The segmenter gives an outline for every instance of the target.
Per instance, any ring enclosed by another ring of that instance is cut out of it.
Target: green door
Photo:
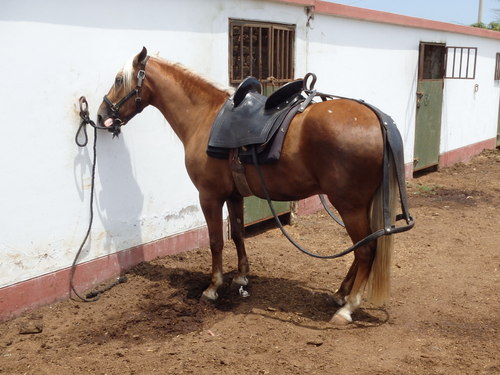
[[[267,201],[253,196],[244,198],[244,220],[245,226],[251,225],[263,221],[267,220],[273,217],[268,205]],[[290,212],[290,202],[279,202],[273,201],[273,206],[277,214],[280,215]]]
[[[430,43],[421,43],[420,47],[419,64],[419,73],[417,89],[416,119],[415,130],[414,161],[414,171],[416,171],[437,165],[439,161],[442,106],[443,97],[444,73],[445,45]]]
[[[261,199],[254,196],[244,198],[244,222],[246,226],[267,220],[273,217],[270,209],[266,200]],[[290,202],[281,202],[273,201],[273,206],[277,214],[280,215],[290,212],[291,208]],[[268,96],[278,88],[280,87],[267,84],[263,84],[263,94]]]
[[[432,81],[419,81],[417,88],[417,100],[415,138],[414,155],[414,171],[430,167],[438,164],[439,160],[440,135],[441,131],[442,100],[443,98],[443,80],[434,80]]]

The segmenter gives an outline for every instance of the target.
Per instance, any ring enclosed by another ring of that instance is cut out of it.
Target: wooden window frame
[[[237,85],[248,76],[253,76],[265,83],[270,83],[278,86],[294,80],[295,52],[295,25],[263,22],[235,19],[229,19],[229,80],[231,85]]]
[[[420,42],[419,51],[419,57],[418,80],[422,81],[435,80],[443,80],[445,73],[446,66],[445,62],[446,54],[446,45],[443,43]],[[437,63],[440,70],[437,72],[433,72],[432,64],[433,65]],[[442,59],[436,59],[438,51],[442,54]],[[435,48],[434,52],[425,52],[429,48]]]

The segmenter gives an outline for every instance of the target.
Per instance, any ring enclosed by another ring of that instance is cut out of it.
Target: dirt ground
[[[345,327],[334,327],[330,322],[336,308],[331,299],[332,291],[338,287],[352,259],[350,255],[339,260],[317,260],[301,254],[290,245],[275,228],[248,234],[247,245],[251,266],[249,297],[242,298],[228,286],[236,264],[235,248],[228,242],[225,254],[226,283],[220,292],[219,301],[214,304],[199,303],[201,292],[209,284],[210,256],[208,247],[138,265],[128,273],[128,282],[115,287],[94,303],[63,302],[44,307],[19,318],[0,325],[0,374],[11,374],[338,374],[500,374],[500,301],[499,297],[500,235],[500,150],[488,150],[469,162],[423,175],[408,182],[411,210],[417,222],[415,229],[397,236],[393,271],[392,298],[389,306],[377,307],[365,303],[354,315],[355,322]],[[306,246],[324,253],[345,247],[348,243],[345,233],[323,213],[300,218],[289,231]]]

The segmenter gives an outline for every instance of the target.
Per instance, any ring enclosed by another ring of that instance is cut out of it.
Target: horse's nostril
[[[97,120],[98,124],[102,124],[102,116],[101,115],[97,115]]]

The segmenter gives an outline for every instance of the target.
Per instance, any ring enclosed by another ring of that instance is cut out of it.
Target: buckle
[[[145,70],[139,70],[137,76],[138,81],[137,86],[140,87],[142,86],[143,81],[145,78]]]

